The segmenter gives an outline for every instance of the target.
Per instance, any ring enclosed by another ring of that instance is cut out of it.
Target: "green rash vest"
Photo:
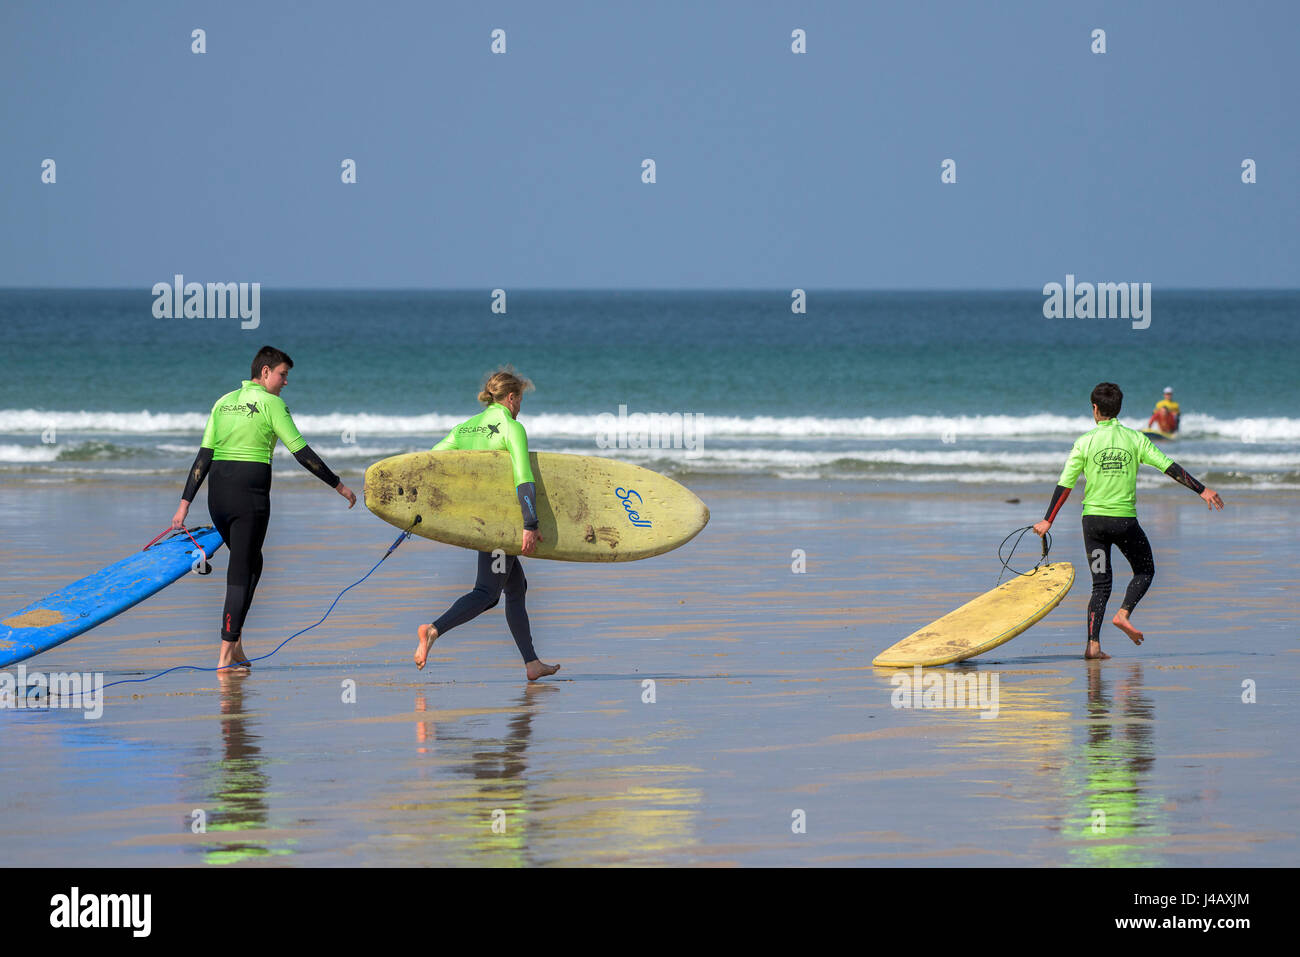
[[[243,461],[270,464],[276,440],[283,442],[289,453],[296,453],[308,445],[293,422],[288,408],[283,400],[252,380],[244,380],[240,389],[222,396],[213,407],[202,438],[201,447],[213,449],[213,461]]]
[[[1136,517],[1136,477],[1140,464],[1147,464],[1165,473],[1172,461],[1142,433],[1120,425],[1116,419],[1106,419],[1097,423],[1096,427],[1076,440],[1058,482],[1061,487],[1072,489],[1082,471],[1086,482],[1082,515]]]
[[[535,504],[536,496],[533,474],[531,470],[526,432],[502,404],[493,404],[479,414],[454,427],[447,436],[433,447],[433,451],[450,450],[477,450],[508,451],[511,463],[525,529],[537,530],[538,524]]]

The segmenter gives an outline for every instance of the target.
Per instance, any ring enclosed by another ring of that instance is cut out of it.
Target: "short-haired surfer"
[[[280,396],[293,362],[283,351],[264,345],[252,362],[252,379],[243,381],[241,387],[220,397],[213,406],[171,527],[183,527],[190,505],[209,472],[208,507],[214,525],[229,549],[229,562],[221,628],[222,641],[218,667],[250,666],[241,644],[242,629],[263,567],[261,550],[269,522],[272,450],[279,439],[301,464],[347,499],[350,510],[357,498],[311,449],[294,424],[287,406]]]
[[[513,480],[523,523],[521,553],[529,556],[542,538],[538,531],[535,483],[531,469],[525,428],[517,421],[523,392],[533,387],[530,381],[521,377],[508,366],[489,376],[478,398],[488,408],[452,429],[432,450],[504,450],[509,453],[513,472]],[[504,591],[506,621],[525,664],[529,682],[557,672],[561,666],[542,663],[534,650],[525,603],[527,583],[519,556],[478,552],[475,589],[461,597],[433,624],[419,625],[414,663],[422,671],[433,642],[452,628],[469,621],[496,605]]]
[[[1147,424],[1148,429],[1154,422],[1158,429],[1171,435],[1177,432],[1179,426],[1180,406],[1173,398],[1173,391],[1171,387],[1166,387],[1163,391],[1163,398],[1157,403]]]
[[[1151,547],[1136,517],[1136,480],[1139,464],[1149,464],[1200,495],[1210,509],[1223,509],[1222,499],[1161,452],[1144,434],[1120,425],[1117,419],[1122,403],[1122,392],[1116,384],[1104,382],[1097,385],[1090,396],[1096,427],[1076,440],[1052,496],[1045,518],[1032,527],[1040,537],[1048,531],[1082,471],[1085,481],[1082,520],[1084,543],[1093,583],[1087,622],[1088,637],[1084,658],[1109,659],[1100,647],[1100,632],[1112,586],[1111,545],[1116,545],[1135,573],[1112,623],[1139,646],[1145,636],[1129,621],[1132,612],[1149,587],[1155,573]]]

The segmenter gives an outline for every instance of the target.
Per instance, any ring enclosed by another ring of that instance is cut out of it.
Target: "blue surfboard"
[[[193,542],[182,532],[69,585],[0,621],[0,667],[11,665],[54,647],[104,622],[156,593],[191,570],[201,557]],[[190,531],[209,559],[223,543],[220,534],[210,527]]]

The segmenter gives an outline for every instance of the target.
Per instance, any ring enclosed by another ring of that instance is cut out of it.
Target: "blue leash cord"
[[[409,529],[401,533],[380,559],[365,576],[343,589],[336,597],[323,617],[317,622],[293,634],[280,643],[277,647],[267,654],[256,658],[248,659],[249,664],[270,658],[290,641],[323,623],[343,596],[349,591],[369,578],[379,567],[412,533]],[[126,683],[139,683],[153,680],[179,670],[192,670],[204,672],[214,672],[243,666],[238,663],[217,668],[183,665],[173,667],[148,677],[141,678],[121,679],[106,684],[102,687],[107,688]]]

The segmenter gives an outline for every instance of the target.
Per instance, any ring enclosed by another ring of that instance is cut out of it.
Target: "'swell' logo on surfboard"
[[[1123,449],[1112,447],[1097,453],[1093,458],[1094,463],[1103,471],[1122,471],[1127,469],[1131,458],[1130,453]]]
[[[621,500],[630,520],[631,524],[640,527],[652,527],[650,520],[641,517],[638,510],[633,508],[630,499],[635,496],[639,508],[644,504],[641,495],[633,489],[625,489],[619,486],[615,491],[616,496]]]

